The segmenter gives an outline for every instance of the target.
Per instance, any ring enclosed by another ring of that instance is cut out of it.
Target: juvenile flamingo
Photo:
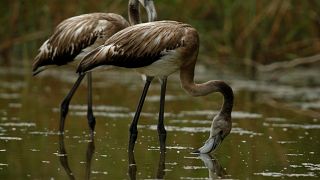
[[[40,48],[33,65],[33,74],[35,75],[52,65],[59,66],[67,64],[73,61],[82,59],[83,56],[100,45],[102,45],[106,40],[117,32],[129,26],[129,23],[120,15],[112,13],[90,13],[69,18],[61,22],[55,29],[52,35],[43,44]],[[149,21],[155,20],[157,15],[154,5],[153,0],[129,0],[128,7],[129,20],[131,25],[140,23],[139,2],[140,2],[147,12]],[[64,99],[60,107],[61,114],[59,131],[63,134],[65,120],[69,107],[70,102],[79,85],[85,76],[86,75],[81,73],[70,91]],[[95,118],[92,109],[92,82],[91,73],[88,73],[87,79],[88,83],[88,102],[87,117],[89,126],[92,134],[93,134],[95,125]]]
[[[205,145],[196,151],[198,153],[208,153],[215,149],[230,132],[232,124],[231,119],[231,114],[233,106],[233,91],[227,84],[222,81],[212,80],[204,83],[198,84],[194,82],[194,71],[197,60],[199,45],[199,37],[197,31],[190,25],[174,21],[157,21],[131,26],[118,32],[107,40],[104,45],[100,46],[86,55],[81,61],[78,67],[77,71],[80,75],[102,65],[130,68],[134,69],[146,77],[146,82],[134,117],[130,127],[130,133],[129,150],[133,150],[134,146],[132,142],[135,142],[138,134],[137,125],[141,110],[151,81],[156,77],[160,79],[161,83],[160,105],[158,126],[157,126],[161,150],[165,149],[166,131],[164,125],[164,110],[166,87],[167,77],[180,69],[180,80],[183,89],[192,96],[204,96],[214,92],[219,92],[223,94],[224,100],[221,110],[213,119],[209,138],[206,142]]]

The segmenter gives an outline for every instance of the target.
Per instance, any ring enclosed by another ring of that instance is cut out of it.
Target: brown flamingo
[[[121,15],[110,13],[90,13],[69,18],[61,22],[55,29],[52,35],[43,44],[40,48],[33,65],[33,74],[35,75],[52,65],[59,66],[67,64],[75,60],[79,60],[87,53],[99,46],[103,44],[106,40],[117,32],[129,26],[129,23]],[[155,20],[157,15],[154,5],[153,0],[129,0],[128,7],[129,20],[131,25],[140,23],[139,2],[140,2],[147,12],[149,21]],[[59,132],[63,133],[65,119],[68,112],[70,102],[79,85],[85,76],[86,75],[81,73],[70,91],[61,103],[60,109],[61,113]],[[92,134],[93,134],[95,125],[95,118],[92,109],[92,82],[91,73],[88,73],[87,79],[88,83],[88,102],[87,117],[89,126]]]
[[[231,119],[231,114],[233,106],[233,92],[229,85],[222,81],[212,80],[204,83],[198,84],[194,82],[194,71],[197,60],[199,45],[199,37],[197,31],[190,25],[174,21],[156,21],[134,25],[120,31],[108,39],[105,43],[89,53],[80,61],[77,71],[80,75],[102,65],[109,66],[115,66],[128,68],[132,68],[146,77],[146,83],[142,94],[134,117],[130,127],[130,133],[129,150],[133,150],[137,135],[137,125],[140,113],[151,81],[156,77],[160,79],[161,85],[160,105],[158,126],[157,126],[161,150],[165,149],[166,132],[163,120],[167,77],[171,74],[180,70],[180,79],[182,88],[192,96],[204,96],[214,92],[219,92],[223,94],[224,100],[221,110],[213,119],[209,138],[206,142],[204,146],[196,151],[198,153],[208,153],[215,149],[230,132],[232,124]]]

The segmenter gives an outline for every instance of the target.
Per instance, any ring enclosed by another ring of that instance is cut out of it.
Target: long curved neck
[[[129,0],[128,7],[128,11],[129,21],[131,25],[133,25],[141,23],[140,15],[139,2],[138,0]]]
[[[181,68],[180,71],[180,78],[182,87],[191,95],[194,96],[204,96],[210,94],[210,93],[219,92],[224,96],[224,100],[220,113],[221,114],[231,115],[232,110],[234,101],[234,97],[232,89],[229,85],[222,81],[218,80],[211,80],[207,82],[198,84],[194,82],[194,74],[195,62],[193,63],[188,65]]]
[[[139,0],[139,1],[146,10],[148,17],[148,22],[156,21],[157,19],[157,12],[155,8],[155,6],[153,0]]]
[[[148,22],[151,22],[156,20],[157,18],[157,13],[153,0],[129,0],[128,7],[129,20],[131,25],[133,25],[141,23],[140,14],[139,3],[143,6],[147,13],[148,17]]]

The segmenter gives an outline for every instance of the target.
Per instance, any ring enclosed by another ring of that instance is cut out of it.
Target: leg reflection
[[[59,137],[59,159],[62,166],[66,172],[69,178],[69,179],[74,180],[75,178],[72,171],[71,170],[69,166],[67,155],[65,148],[64,141],[64,136],[62,133]]]
[[[165,156],[166,154],[165,149],[162,151],[160,151],[160,157],[158,166],[157,177],[155,178],[160,179],[164,179],[165,173]]]
[[[86,179],[88,180],[90,179],[91,169],[91,165],[92,159],[95,149],[95,145],[93,137],[92,136],[91,142],[90,140],[87,147],[86,158]]]
[[[204,165],[208,168],[209,174],[209,179],[218,179],[225,178],[225,177],[227,173],[226,172],[215,157],[213,157],[209,154],[199,154],[200,159],[203,161]]]
[[[133,151],[128,151],[129,166],[128,173],[131,180],[136,180],[136,174],[137,168],[135,160],[134,153]]]
[[[59,160],[61,164],[68,176],[70,180],[74,180],[75,178],[73,173],[69,166],[67,153],[65,149],[64,136],[65,135],[60,135],[59,138]],[[94,154],[95,146],[93,139],[90,141],[89,142],[87,147],[86,158],[86,164],[85,179],[90,179],[91,169],[91,165],[93,154]]]
[[[136,180],[137,165],[136,164],[134,153],[133,151],[128,151],[128,161],[129,165],[128,170],[129,178],[132,180]],[[165,173],[165,154],[166,156],[165,149],[164,151],[160,151],[160,157],[158,165],[158,171],[157,169],[156,179],[164,179]]]

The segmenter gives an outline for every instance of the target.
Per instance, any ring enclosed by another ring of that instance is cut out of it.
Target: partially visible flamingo
[[[128,21],[118,14],[110,13],[90,13],[69,18],[61,22],[55,29],[52,35],[42,45],[39,50],[39,54],[35,57],[35,61],[33,65],[33,73],[35,75],[52,65],[59,66],[67,64],[73,61],[82,59],[83,56],[100,45],[102,45],[106,40],[117,32],[129,26]],[[155,20],[157,15],[154,5],[153,0],[129,0],[128,7],[129,20],[131,25],[140,23],[139,1],[147,11],[149,21]],[[64,131],[64,124],[66,116],[68,112],[70,102],[79,85],[85,76],[85,74],[81,74],[61,104],[60,111],[61,109],[60,127],[59,129],[61,133]],[[95,118],[92,109],[92,82],[91,73],[88,73],[87,79],[88,81],[88,104],[87,117],[89,126],[92,134],[93,134],[95,125]]]
[[[161,92],[160,101],[159,120],[157,128],[160,140],[160,148],[162,151],[165,147],[166,132],[163,120],[167,77],[180,69],[180,79],[183,89],[192,96],[204,96],[214,92],[219,92],[223,94],[224,98],[224,102],[220,111],[213,119],[211,129],[210,136],[204,146],[196,151],[198,153],[208,153],[215,149],[230,132],[232,123],[231,118],[234,98],[232,88],[222,81],[212,80],[204,83],[198,84],[194,82],[194,71],[197,60],[199,45],[199,37],[197,31],[190,25],[174,21],[157,21],[131,26],[120,31],[108,39],[105,43],[86,55],[79,64],[77,72],[81,75],[101,65],[130,68],[134,69],[146,77],[146,83],[142,94],[133,120],[130,127],[130,135],[129,150],[133,150],[132,142],[135,142],[137,137],[137,125],[141,110],[150,84],[154,77],[158,77],[161,82]]]

